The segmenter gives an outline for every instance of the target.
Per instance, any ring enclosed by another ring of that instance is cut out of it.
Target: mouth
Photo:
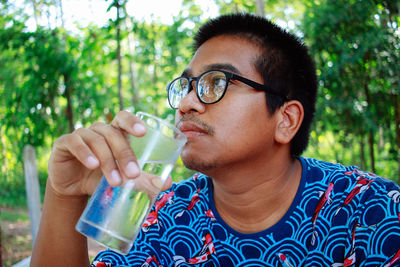
[[[192,139],[198,137],[209,135],[209,136],[213,136],[215,132],[214,128],[210,125],[193,114],[184,114],[180,119],[176,126],[188,139]]]
[[[189,139],[190,139],[204,135],[208,135],[209,134],[207,130],[203,128],[192,122],[186,121],[181,121],[178,125],[178,129]]]

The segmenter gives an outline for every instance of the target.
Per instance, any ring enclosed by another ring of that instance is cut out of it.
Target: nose
[[[182,99],[179,105],[178,110],[181,115],[189,113],[203,113],[205,110],[205,104],[201,102],[197,95],[195,84],[196,80],[192,79],[189,81],[190,85],[190,90],[188,94],[184,97]]]

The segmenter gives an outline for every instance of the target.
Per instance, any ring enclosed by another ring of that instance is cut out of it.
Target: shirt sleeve
[[[380,188],[374,188],[374,194],[370,194],[365,204],[365,208],[360,218],[360,223],[357,227],[357,235],[363,239],[362,237],[369,237],[364,240],[365,243],[363,247],[367,255],[365,263],[361,266],[400,266],[400,202],[399,204],[400,188],[396,184],[383,181]],[[355,250],[356,254],[362,252]]]

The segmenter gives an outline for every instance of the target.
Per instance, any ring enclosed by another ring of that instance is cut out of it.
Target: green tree
[[[373,172],[378,171],[390,177],[396,177],[395,173],[386,168],[399,157],[399,147],[396,141],[396,130],[399,126],[399,121],[395,119],[396,110],[399,100],[399,76],[394,74],[399,72],[399,44],[399,35],[395,34],[399,20],[399,11],[391,1],[385,1],[378,3],[370,0],[356,1],[332,1],[326,0],[316,2],[312,1],[308,3],[303,22],[303,30],[317,63],[320,82],[320,96],[318,100],[318,109],[325,112],[318,113],[315,128],[318,133],[330,131],[334,134],[334,139],[342,144],[341,149],[350,149],[354,161],[358,162],[363,168],[367,167]],[[342,153],[336,153],[337,160],[344,160]],[[354,144],[358,144],[359,152],[352,149]],[[367,146],[370,157],[364,156]],[[314,138],[314,144],[318,149],[318,140]],[[398,166],[400,178],[400,163]]]
[[[89,34],[83,38],[70,36],[64,29],[50,29],[40,26],[33,32],[29,32],[25,26],[27,18],[22,11],[6,3],[0,12],[0,51],[1,55],[0,82],[0,118],[2,122],[0,129],[2,135],[1,142],[2,172],[1,179],[6,182],[2,189],[5,194],[12,194],[16,190],[12,190],[6,185],[23,188],[22,161],[22,151],[25,144],[32,144],[42,151],[45,155],[38,154],[40,158],[47,155],[53,139],[64,133],[72,131],[79,123],[101,118],[100,114],[112,103],[102,92],[106,86],[107,56],[100,58],[102,50],[106,45],[101,46],[101,42],[93,43],[93,37],[97,34],[105,40],[108,38],[108,30],[89,29]]]

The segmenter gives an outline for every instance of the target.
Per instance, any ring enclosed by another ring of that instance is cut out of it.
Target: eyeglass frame
[[[227,90],[230,80],[236,80],[244,83],[245,84],[258,91],[262,91],[282,97],[285,102],[289,100],[287,96],[281,93],[275,91],[265,85],[259,83],[241,76],[234,73],[223,70],[209,70],[204,72],[198,76],[190,78],[182,76],[178,77],[174,79],[167,85],[167,89],[168,103],[172,109],[177,109],[179,106],[175,108],[171,104],[169,94],[170,89],[172,84],[179,79],[184,79],[188,80],[189,89],[187,93],[181,100],[193,90],[192,82],[195,81],[196,83],[195,87],[196,95],[200,102],[206,104],[214,104],[220,101],[224,96]],[[202,100],[199,95],[198,82],[201,78],[201,77],[211,72],[220,72],[224,74],[226,79],[226,82],[224,90],[220,97],[216,101],[208,103]]]

